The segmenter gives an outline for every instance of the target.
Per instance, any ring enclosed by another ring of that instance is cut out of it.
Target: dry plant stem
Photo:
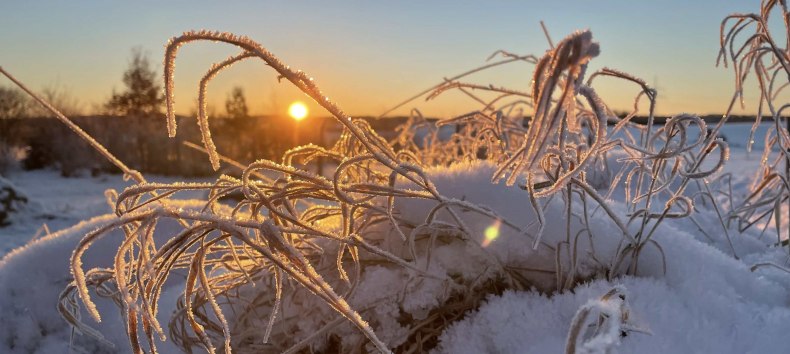
[[[762,0],[759,13],[745,14],[732,14],[722,20],[720,30],[720,50],[717,64],[722,61],[725,67],[728,65],[728,56],[731,61],[735,80],[735,94],[744,106],[743,98],[744,82],[752,72],[757,81],[760,94],[758,105],[758,115],[753,126],[749,142],[751,147],[754,132],[762,117],[763,107],[767,106],[775,124],[766,137],[766,142],[763,154],[762,170],[767,172],[758,172],[754,181],[753,187],[771,179],[774,172],[783,173],[785,177],[790,176],[790,159],[787,153],[789,144],[787,131],[790,127],[782,127],[781,109],[776,109],[775,101],[779,92],[790,83],[790,14],[785,0]],[[746,229],[767,214],[763,213],[756,219],[751,219],[761,206],[753,204],[750,196],[734,212],[740,224],[747,223]],[[759,187],[753,190],[762,198],[769,198],[774,204],[776,226],[777,238],[781,238],[781,228],[778,211],[786,198],[787,188],[772,196],[767,190]],[[769,17],[776,10],[782,17],[785,33],[781,34],[786,42],[785,48],[779,47],[769,24]],[[770,152],[778,150],[785,170],[781,172],[780,159],[769,164],[766,157]],[[735,41],[750,27],[754,27],[754,32],[739,44]],[[776,139],[768,140],[772,133]],[[786,81],[782,83],[781,77],[787,77]],[[731,21],[735,22],[727,29]],[[774,90],[777,85],[780,89]]]
[[[630,81],[640,86],[643,92],[648,98],[650,102],[646,126],[641,135],[640,136],[640,142],[643,148],[648,154],[652,152],[653,148],[648,142],[651,135],[651,131],[653,126],[657,91],[648,87],[645,81],[631,75],[609,68],[605,68],[600,71],[593,74],[588,80],[587,84],[590,85],[593,79],[598,75],[610,76]],[[644,179],[643,169],[640,169],[638,173],[636,190],[642,190],[642,186]],[[646,203],[649,208],[649,197]],[[643,231],[645,225],[643,223],[642,229]],[[633,205],[634,209],[637,205]]]
[[[198,123],[200,128],[202,139],[208,153],[212,167],[215,171],[219,169],[219,165],[220,159],[217,153],[215,144],[212,139],[208,123],[206,95],[208,83],[221,71],[229,67],[238,62],[248,58],[254,57],[253,53],[245,52],[229,58],[222,62],[215,64],[204,76],[201,80],[199,86],[199,95],[198,100],[199,106]]]
[[[717,202],[711,193],[711,189],[707,180],[705,180],[703,184],[711,201],[712,206],[716,214],[726,238],[726,239],[735,259],[739,259],[736,251],[731,239],[728,228],[725,224],[724,219]]]
[[[625,237],[629,239],[630,242],[636,242],[636,239],[631,235],[626,226],[615,212],[610,208],[605,200],[591,187],[586,183],[580,180],[574,178],[570,180],[575,184],[580,187],[591,196],[615,223],[622,232]]]
[[[571,323],[571,327],[566,340],[565,354],[576,354],[576,349],[577,343],[582,331],[584,325],[592,310],[589,306],[584,306],[575,314],[573,318]]]
[[[565,354],[608,352],[619,343],[621,337],[625,333],[633,331],[647,333],[647,331],[629,324],[630,311],[627,301],[627,291],[622,285],[617,285],[598,299],[589,301],[579,309],[572,320],[565,347]],[[589,338],[583,338],[584,330],[588,328],[588,319],[593,311],[598,311],[597,321],[591,325],[596,329]]]
[[[248,167],[241,163],[226,156],[219,154],[217,156],[221,162],[224,162],[236,168],[242,172]],[[188,141],[182,142],[185,146],[195,150],[199,151],[208,155],[209,151],[205,148],[193,143]],[[251,174],[258,179],[265,182],[274,182],[271,178],[263,174],[255,172],[256,173]]]
[[[753,272],[758,269],[760,268],[767,267],[772,267],[782,271],[786,273],[790,273],[790,269],[784,267],[772,262],[765,262],[763,263],[757,263],[750,267],[750,270]]]
[[[491,56],[492,57],[501,52],[507,54],[508,59],[505,59],[478,67],[467,71],[449,78],[445,78],[443,82],[426,89],[415,95],[401,102],[379,115],[379,118],[383,118],[388,114],[421,97],[435,90],[449,81],[455,81],[466,76],[494,67],[518,61],[525,61],[529,63],[534,63],[538,60],[532,55],[517,56],[502,51],[498,51]]]
[[[681,175],[681,180],[678,187],[672,196],[671,200],[679,198],[685,190],[686,186],[692,179],[703,178],[717,172],[726,161],[728,157],[727,145],[722,140],[715,140],[721,128],[729,116],[729,109],[728,113],[722,118],[702,144],[703,148],[699,152],[693,159],[693,162],[687,171],[698,171],[702,163],[715,144],[721,149],[722,154],[716,166],[712,170],[701,173],[691,173]],[[668,216],[672,204],[667,204],[660,215],[649,230],[640,241],[643,244],[649,240],[657,229],[662,220]],[[735,102],[736,96],[734,95],[730,105],[730,110]]]
[[[545,24],[543,20],[541,20],[540,23],[542,29],[549,45],[550,49],[554,49],[554,44],[552,40]]]

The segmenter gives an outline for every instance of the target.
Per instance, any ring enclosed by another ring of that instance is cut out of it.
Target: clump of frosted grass
[[[765,224],[763,231],[772,225],[776,229],[777,245],[787,246],[790,227],[783,225],[781,212],[790,197],[790,186],[788,182],[790,175],[790,123],[787,119],[787,110],[790,106],[787,102],[785,89],[790,85],[790,14],[785,0],[762,0],[759,13],[738,13],[727,16],[721,24],[719,63],[732,67],[735,80],[734,94],[722,121],[726,120],[737,102],[745,106],[744,98],[745,82],[751,75],[756,81],[759,94],[756,119],[753,125],[747,147],[751,149],[756,129],[765,116],[774,121],[773,127],[767,131],[761,162],[762,166],[757,172],[751,187],[751,193],[732,210],[729,220],[737,221],[739,229],[743,231],[757,224]],[[773,16],[781,16],[782,27],[774,27],[769,20]],[[783,237],[782,232],[783,227],[787,229],[788,234]],[[778,28],[779,32],[771,31]]]
[[[397,106],[421,97],[432,98],[457,90],[480,104],[480,110],[431,123],[415,110],[394,140],[388,143],[363,120],[350,117],[306,73],[290,68],[254,40],[228,33],[195,31],[173,38],[164,52],[168,135],[175,136],[174,79],[177,51],[182,45],[200,41],[220,42],[241,49],[239,54],[212,66],[200,82],[198,120],[205,150],[214,169],[224,161],[212,141],[205,108],[208,83],[222,71],[240,60],[259,59],[316,101],[344,127],[333,147],[301,146],[286,152],[281,163],[262,159],[242,168],[241,179],[223,175],[213,183],[183,184],[152,184],[127,168],[94,141],[95,146],[139,183],[110,198],[118,217],[86,235],[73,252],[71,266],[74,280],[62,294],[60,311],[76,330],[100,339],[100,335],[81,321],[78,297],[95,321],[102,320],[91,293],[112,299],[123,310],[130,346],[134,352],[157,351],[157,341],[171,340],[188,352],[198,346],[208,351],[295,352],[307,348],[322,349],[334,345],[345,351],[423,351],[453,319],[478,306],[486,294],[512,289],[568,290],[587,278],[638,274],[641,253],[664,254],[661,247],[652,237],[665,219],[692,217],[694,202],[685,189],[715,174],[727,160],[728,146],[713,135],[690,139],[691,131],[707,131],[700,117],[684,114],[669,118],[663,128],[652,125],[657,92],[637,77],[607,67],[586,77],[588,64],[601,51],[589,31],[576,32],[558,42],[541,58],[497,51],[504,59],[447,79]],[[527,226],[501,215],[510,212],[441,193],[428,169],[484,162],[492,166],[489,179],[492,188],[512,188],[530,208]],[[624,301],[608,298],[584,310],[572,327],[570,340],[584,339],[583,349],[609,346],[622,323]],[[535,64],[531,89],[526,91],[459,81],[472,73],[506,63]],[[633,111],[622,117],[615,115],[592,87],[597,77],[625,80],[638,86]],[[95,241],[118,229],[125,236],[109,268],[82,269],[82,257]],[[530,245],[517,260],[538,262],[537,267],[517,266],[488,247],[502,228]],[[158,320],[163,285],[169,281],[184,281],[184,291],[167,326]],[[186,190],[208,191],[204,207],[190,211],[168,204],[168,197]],[[294,166],[295,161],[322,158],[337,162],[330,178]],[[602,333],[586,337],[578,327],[594,308],[611,318],[598,326]],[[588,178],[605,169],[611,152],[624,156],[610,173],[609,188],[594,187]],[[229,212],[221,209],[216,200],[234,192],[244,196]],[[634,122],[641,99],[650,100],[647,125]],[[180,232],[157,237],[157,225],[170,221],[180,224]],[[625,214],[607,200],[618,191],[624,196]],[[497,225],[486,241],[480,242],[479,224]],[[602,232],[594,217],[604,215],[616,232]],[[398,290],[376,281],[375,276],[391,277]],[[487,270],[479,275],[464,268],[464,261]],[[444,126],[456,128],[449,138],[439,136]],[[547,210],[563,224],[547,225]],[[418,128],[428,131],[417,144]],[[405,215],[423,207],[420,217]],[[712,168],[702,169],[703,162],[712,159]],[[185,274],[185,280],[172,280],[173,274]]]

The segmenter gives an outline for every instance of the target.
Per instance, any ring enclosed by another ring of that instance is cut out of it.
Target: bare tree
[[[70,117],[84,114],[85,110],[82,103],[79,99],[70,93],[70,88],[59,83],[53,83],[43,88],[41,95],[44,99],[66,116]],[[39,104],[33,104],[30,109],[30,114],[33,116],[50,116],[53,114]]]
[[[25,95],[19,89],[8,88],[0,86],[0,119],[25,117],[28,112],[28,101]]]
[[[17,125],[10,121],[13,118],[27,117],[29,109],[29,104],[27,98],[20,90],[13,88],[9,88],[0,86],[0,174],[3,174],[14,162],[14,136],[18,133],[15,128]],[[0,215],[0,224],[2,221],[2,215]]]

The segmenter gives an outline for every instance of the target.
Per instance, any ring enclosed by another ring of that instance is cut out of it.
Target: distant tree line
[[[95,116],[71,117],[73,121],[106,147],[115,155],[131,167],[146,173],[169,175],[204,175],[212,173],[206,154],[183,145],[186,140],[201,146],[200,134],[195,117],[178,116],[179,131],[176,138],[167,138],[164,118],[131,116]],[[70,176],[87,171],[92,173],[107,172],[114,173],[119,172],[62,124],[53,118],[14,118],[3,120],[0,132],[0,140],[13,147],[25,149],[22,167],[26,169],[53,167],[59,168],[63,176]],[[283,117],[248,117],[244,120],[222,119],[211,120],[212,135],[220,153],[235,160],[246,164],[260,158],[279,159],[285,151],[295,145],[292,132],[293,121]],[[319,142],[318,125],[300,126],[299,144]]]

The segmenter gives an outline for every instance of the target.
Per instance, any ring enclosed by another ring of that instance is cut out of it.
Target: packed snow
[[[553,254],[533,250],[533,239],[482,215],[465,215],[465,221],[475,238],[474,244],[439,240],[430,257],[419,264],[433,274],[467,278],[471,283],[493,281],[492,266],[536,270],[528,276],[534,288],[489,295],[482,304],[448,326],[439,338],[437,353],[563,353],[574,318],[585,305],[592,305],[591,320],[604,313],[617,313],[627,307],[627,318],[610,333],[596,333],[586,324],[582,327],[578,352],[603,352],[613,345],[613,353],[786,353],[790,343],[784,327],[790,322],[790,274],[772,265],[751,269],[756,264],[788,265],[787,250],[771,246],[776,239],[760,234],[761,228],[751,228],[740,234],[734,224],[729,230],[732,246],[726,240],[722,227],[713,211],[701,207],[693,219],[672,219],[661,224],[655,238],[664,252],[646,251],[639,264],[638,276],[625,276],[609,280],[601,278],[601,266],[588,250],[595,248],[596,256],[606,260],[620,238],[611,220],[601,216],[591,222],[595,237],[581,243],[577,276],[588,280],[564,292],[550,288],[552,274],[540,270],[554,265]],[[0,264],[0,353],[19,353],[91,352],[130,352],[120,313],[111,301],[97,301],[104,319],[100,325],[83,315],[85,323],[99,331],[103,339],[74,333],[57,311],[58,297],[72,278],[67,262],[78,241],[89,231],[114,218],[104,196],[104,189],[122,189],[131,184],[116,176],[62,178],[52,171],[12,172],[7,179],[29,199],[28,206],[15,213],[11,225],[0,229],[0,249],[5,254]],[[392,266],[368,267],[349,305],[362,311],[381,339],[392,346],[407,340],[399,319],[406,314],[417,321],[428,317],[428,310],[446,300],[452,293],[439,278],[424,278],[416,283],[410,270]],[[524,230],[535,231],[535,214],[521,188],[489,183],[495,166],[480,162],[426,171],[441,194],[485,206]],[[731,173],[735,194],[742,197],[747,191],[750,174],[759,166],[759,151],[748,152],[737,144],[723,173]],[[296,338],[306,338],[338,315],[312,298],[284,299],[284,307],[317,306],[292,329]],[[563,205],[559,200],[549,203],[545,212],[548,223],[541,241],[555,248],[566,237]],[[86,267],[109,266],[123,235],[117,232],[93,245],[84,260]],[[171,277],[163,291],[160,321],[165,324],[183,290],[183,277]],[[416,224],[423,223],[431,203],[398,199],[395,204],[400,216]],[[203,195],[182,193],[170,205],[181,208],[200,208]],[[728,139],[744,141],[748,126],[732,124],[724,132]],[[361,336],[353,326],[346,324],[335,330],[353,340]],[[601,300],[612,288],[622,289],[624,298]],[[611,201],[613,209],[625,210],[616,193]],[[159,227],[157,237],[165,238],[174,227]],[[175,352],[176,348],[162,342],[160,352]],[[175,181],[168,178],[150,178],[158,182]],[[498,232],[494,237],[488,229],[495,226]],[[578,229],[581,224],[573,220],[571,228]],[[46,224],[52,233],[47,234],[41,227]],[[410,252],[403,244],[402,253]]]

